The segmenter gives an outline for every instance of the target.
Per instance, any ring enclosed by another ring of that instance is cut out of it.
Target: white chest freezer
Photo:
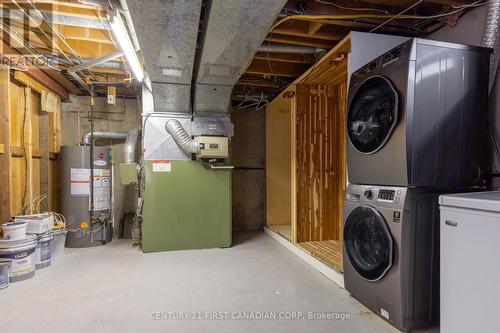
[[[440,196],[440,208],[441,212],[440,223],[440,295],[441,333],[500,332],[500,191],[448,195]]]

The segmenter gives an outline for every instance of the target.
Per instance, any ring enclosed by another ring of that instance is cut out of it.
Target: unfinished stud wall
[[[24,213],[31,213],[47,211],[59,211],[59,165],[58,156],[61,139],[60,108],[60,97],[50,92],[42,85],[21,72],[2,69],[0,73],[0,97],[1,103],[0,134],[0,170],[1,188],[0,203],[1,223],[5,223],[13,216]]]
[[[137,99],[130,99],[118,98],[115,105],[108,105],[105,97],[96,97],[94,109],[94,129],[97,131],[119,131],[126,132],[131,129],[141,127],[141,114]],[[90,97],[70,95],[70,102],[62,104],[62,141],[63,145],[76,145],[81,143],[82,136],[85,132],[90,130]],[[135,209],[137,200],[137,192],[134,185],[130,185],[124,186],[120,184],[119,172],[115,172],[115,181],[113,186],[115,197],[115,234],[117,234],[119,229],[117,225],[126,213],[135,213]],[[124,141],[95,140],[97,145],[111,145],[113,163],[116,166],[123,162],[123,151]],[[136,157],[140,156],[140,148],[138,145]]]
[[[342,226],[346,178],[345,137],[345,122],[347,87],[347,75],[342,83],[335,85],[297,85],[296,161],[297,171],[296,177],[297,187],[297,242],[332,240],[341,240],[341,224]]]

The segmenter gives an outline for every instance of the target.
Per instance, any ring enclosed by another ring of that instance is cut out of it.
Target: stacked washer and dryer
[[[414,38],[375,59],[352,74],[349,87],[348,140],[348,171],[349,183],[345,204],[344,235],[344,275],[345,287],[353,297],[398,328],[405,331],[436,326],[439,320],[439,194],[473,191],[484,187],[484,141],[487,105],[490,49]]]

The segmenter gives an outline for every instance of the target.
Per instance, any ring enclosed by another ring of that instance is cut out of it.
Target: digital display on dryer
[[[392,201],[394,200],[395,192],[396,191],[390,190],[380,190],[378,195],[378,199],[384,201]]]

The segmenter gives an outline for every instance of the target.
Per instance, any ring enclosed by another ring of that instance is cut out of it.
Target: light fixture
[[[135,78],[141,83],[144,79],[144,72],[141,63],[130,38],[128,32],[122,19],[119,12],[116,10],[108,13],[108,17],[113,35],[118,43],[126,58],[132,72]]]

